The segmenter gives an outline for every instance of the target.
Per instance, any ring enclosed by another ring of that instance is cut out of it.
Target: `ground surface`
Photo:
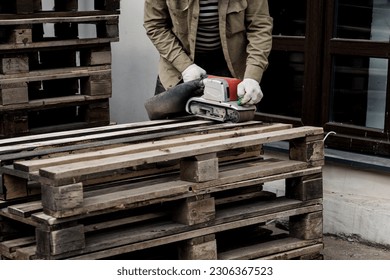
[[[366,244],[360,241],[353,238],[344,238],[333,236],[324,235],[324,247],[323,254],[325,260],[390,260],[390,248],[386,248],[381,246],[377,246]]]

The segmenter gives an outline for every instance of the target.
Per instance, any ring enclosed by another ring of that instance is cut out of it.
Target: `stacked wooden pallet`
[[[118,24],[119,16],[119,0],[93,0],[94,6],[91,10],[79,9],[78,0],[67,1],[55,0],[53,9],[44,10],[41,0],[15,0],[13,1],[0,1],[0,137],[11,137],[35,133],[104,125],[109,124],[109,99],[112,93],[111,70],[111,43],[119,40]]]
[[[0,250],[3,259],[92,259],[121,258],[218,259],[286,259],[319,257],[322,247],[322,194],[323,128],[309,127],[294,128],[285,124],[268,124],[255,121],[239,124],[221,124],[189,118],[171,120],[152,121],[22,137],[0,141],[1,167],[3,186],[3,207],[0,213],[4,230]],[[290,144],[290,160],[272,158],[263,152],[262,144],[287,140]],[[263,185],[271,182],[285,183],[286,195],[281,197],[264,190]],[[288,229],[281,231],[271,227],[275,220],[289,219]],[[17,227],[25,227],[18,235]]]

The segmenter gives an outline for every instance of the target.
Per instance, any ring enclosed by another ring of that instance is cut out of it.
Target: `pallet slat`
[[[229,149],[258,145],[270,142],[287,140],[292,137],[304,137],[310,131],[311,133],[313,128],[292,128],[289,133],[277,131],[258,135],[252,135],[215,141],[209,141],[202,144],[194,144],[177,146],[163,150],[157,150],[122,156],[117,156],[102,160],[91,160],[86,162],[60,165],[53,167],[42,168],[39,172],[41,176],[53,180],[66,181],[67,178],[72,178],[73,181],[83,175],[89,175],[101,171],[110,171],[122,168],[127,168],[133,166],[184,157],[194,156],[198,154],[204,154],[217,152]],[[322,129],[319,129],[313,133],[322,133]]]

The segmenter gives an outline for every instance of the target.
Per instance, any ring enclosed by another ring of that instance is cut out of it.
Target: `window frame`
[[[256,119],[271,122],[284,122],[293,124],[295,126],[310,125],[321,126],[321,115],[317,113],[321,111],[321,95],[317,93],[321,91],[321,79],[318,78],[322,76],[322,68],[321,68],[323,52],[323,46],[322,41],[324,28],[323,27],[323,15],[324,0],[310,1],[312,0],[306,0],[306,25],[305,36],[295,36],[273,35],[273,46],[272,50],[278,51],[295,52],[300,52],[304,54],[304,77],[302,97],[302,110],[300,118],[296,118],[278,115],[261,113],[261,112],[256,113]],[[306,75],[306,73],[311,73],[311,75]],[[313,79],[313,76],[317,78]]]
[[[311,125],[324,127],[325,132],[336,132],[329,135],[325,143],[327,147],[354,152],[386,156],[390,156],[390,42],[385,42],[337,38],[333,37],[336,22],[335,17],[337,0],[320,0],[316,1],[306,0],[306,25],[305,36],[293,36],[273,35],[273,51],[302,52],[304,56],[304,77],[302,97],[302,112],[299,118],[288,117],[274,114],[256,113],[256,119],[268,122],[281,122],[290,123],[296,126]],[[384,129],[379,129],[345,124],[331,121],[330,116],[333,76],[332,70],[334,57],[339,55],[348,55],[375,58],[383,58],[388,60],[385,118]],[[273,79],[277,81],[277,76]]]
[[[390,139],[389,135],[390,129],[390,66],[390,42],[384,42],[355,39],[333,38],[336,23],[335,14],[337,0],[332,0],[326,2],[325,13],[325,29],[323,73],[322,85],[322,91],[323,95],[322,102],[323,105],[322,116],[324,130],[328,132],[332,131],[337,133],[331,135],[327,141],[328,147],[356,152],[381,155],[386,156],[390,156]],[[333,80],[332,75],[333,60],[336,55],[341,55],[376,58],[383,58],[389,60],[388,66],[387,79],[385,118],[384,129],[380,129],[351,125],[330,121],[330,113],[332,84]]]

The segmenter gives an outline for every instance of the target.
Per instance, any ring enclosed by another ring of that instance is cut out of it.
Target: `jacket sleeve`
[[[248,5],[246,13],[247,39],[248,40],[247,51],[248,55],[246,65],[245,78],[250,78],[261,81],[262,76],[268,65],[268,57],[272,47],[272,36],[273,20],[269,14],[268,0],[262,0],[258,1],[252,0],[248,0]]]
[[[144,26],[147,35],[158,51],[161,57],[166,60],[176,68],[179,72],[183,72],[192,62],[189,56],[187,55],[178,39],[172,31],[172,23],[170,15],[170,12],[165,0],[145,0],[144,9]]]

